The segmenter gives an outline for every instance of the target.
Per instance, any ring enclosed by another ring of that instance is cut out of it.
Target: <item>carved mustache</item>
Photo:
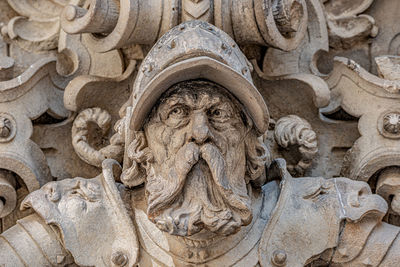
[[[230,186],[229,180],[226,175],[225,164],[224,158],[218,149],[214,146],[210,144],[204,144],[200,149],[202,157],[207,163],[209,167],[212,174],[213,179],[221,195],[228,201],[230,206],[235,209],[239,212],[242,213],[241,216],[245,223],[249,223],[252,218],[251,213],[249,213],[250,207],[250,203],[247,195],[243,195],[239,192],[235,192],[234,187]]]
[[[154,187],[152,189],[153,194],[149,196],[148,214],[152,217],[157,216],[156,212],[168,207],[174,202],[177,196],[181,193],[185,183],[186,177],[196,163],[198,163],[200,159],[203,159],[208,165],[215,184],[220,194],[226,199],[228,203],[240,213],[245,223],[251,221],[251,213],[249,213],[250,205],[249,200],[247,195],[245,196],[234,190],[226,176],[225,161],[221,153],[217,147],[209,143],[199,146],[191,142],[181,147],[177,152],[173,166],[168,173],[168,181],[164,180],[163,185],[155,183],[151,183],[147,185]]]

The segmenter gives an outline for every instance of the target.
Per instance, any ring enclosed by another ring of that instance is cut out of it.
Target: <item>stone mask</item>
[[[116,161],[108,159],[102,162],[102,174],[92,179],[87,179],[78,177],[74,179],[65,179],[61,181],[48,183],[39,190],[33,192],[25,198],[21,205],[21,209],[33,208],[47,224],[54,226],[62,239],[64,247],[74,256],[74,261],[80,266],[112,266],[114,255],[123,255],[126,266],[133,266],[137,259],[139,245],[136,236],[136,231],[130,217],[124,207],[118,187],[114,180],[114,174],[119,172],[120,166]]]

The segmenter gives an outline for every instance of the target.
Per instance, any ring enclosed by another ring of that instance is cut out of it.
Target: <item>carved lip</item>
[[[188,59],[172,65],[161,72],[151,80],[144,90],[140,94],[133,98],[133,111],[130,123],[130,128],[134,130],[139,130],[147,115],[161,95],[173,85],[182,81],[196,79],[206,79],[216,83],[224,87],[237,97],[241,103],[245,106],[253,120],[258,131],[261,135],[267,130],[269,118],[268,108],[261,95],[252,83],[239,73],[230,67],[216,60],[206,56]]]

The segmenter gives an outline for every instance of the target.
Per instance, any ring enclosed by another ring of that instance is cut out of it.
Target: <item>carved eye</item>
[[[82,199],[86,199],[86,195],[83,191],[82,188],[82,184],[80,183],[83,183],[83,187],[86,183],[79,180],[78,180],[71,190],[69,192],[69,196],[72,197],[78,197]]]
[[[83,193],[81,189],[73,189],[69,192],[69,196],[75,196],[79,197],[83,199],[85,199],[85,194]]]
[[[226,111],[226,110],[219,108],[216,108],[208,110],[207,114],[210,119],[215,120],[221,122],[222,122],[229,118],[229,112]]]
[[[328,190],[325,188],[321,187],[320,186],[317,190],[311,193],[304,196],[303,197],[304,199],[319,200],[319,199],[327,194],[328,194]]]
[[[177,106],[173,108],[172,109],[168,114],[168,118],[182,118],[187,116],[188,114],[189,113],[187,108],[183,106]]]

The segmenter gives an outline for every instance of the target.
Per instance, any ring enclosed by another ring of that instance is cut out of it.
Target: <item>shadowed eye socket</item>
[[[166,109],[165,109],[159,113],[160,115],[161,120],[167,125],[171,127],[179,127],[183,125],[186,125],[189,120],[190,111],[191,111],[189,107],[185,105],[181,105],[179,104]]]
[[[207,111],[207,115],[209,119],[219,122],[223,122],[227,120],[231,117],[231,112],[230,112],[227,110],[221,108],[215,107],[216,108],[212,108]]]
[[[167,118],[173,118],[177,119],[182,118],[188,116],[189,112],[189,109],[185,106],[181,105],[171,108],[168,114]]]
[[[99,185],[91,182],[83,181],[78,181],[74,187],[69,191],[69,196],[78,197],[87,201],[93,202],[99,200],[101,196],[101,190]]]
[[[315,201],[315,200],[319,200],[328,194],[329,194],[329,188],[323,187],[325,186],[319,186],[314,192],[306,194],[306,195],[302,197],[305,199],[309,199]]]

